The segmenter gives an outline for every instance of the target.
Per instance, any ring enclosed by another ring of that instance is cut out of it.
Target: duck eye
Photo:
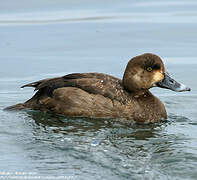
[[[152,70],[152,67],[148,67],[146,70],[149,72],[153,71]]]

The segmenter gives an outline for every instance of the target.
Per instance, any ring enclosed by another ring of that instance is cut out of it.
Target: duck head
[[[164,88],[179,92],[186,91],[190,91],[191,89],[184,85],[180,83],[179,83],[170,77],[166,70],[162,61],[161,58],[154,54],[148,53],[137,56],[131,59],[128,63],[123,77],[123,85],[125,89],[131,92],[138,92],[145,91],[153,87],[157,87]]]

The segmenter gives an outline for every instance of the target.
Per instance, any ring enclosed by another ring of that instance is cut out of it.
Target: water
[[[98,179],[130,179],[134,180],[145,179],[197,179],[197,140],[196,136],[197,128],[196,94],[197,84],[195,77],[197,66],[197,40],[197,4],[195,0],[153,1],[118,0],[100,1],[85,0],[81,1],[65,1],[61,0],[53,1],[46,0],[42,1],[7,0],[1,2],[0,11],[0,61],[1,65],[0,72],[0,140],[1,144],[0,153],[0,175],[7,173],[15,176],[14,172],[25,173],[31,177],[40,175],[45,180],[47,176],[57,176],[64,175],[66,179],[70,178],[79,180]],[[164,102],[168,112],[168,122],[151,125],[140,125],[130,126],[116,122],[90,119],[70,119],[34,111],[24,112],[8,112],[1,110],[7,106],[25,101],[33,95],[33,89],[19,89],[23,84],[45,78],[58,76],[74,72],[99,72],[108,73],[121,78],[128,60],[132,57],[147,52],[152,52],[162,57],[169,73],[178,81],[185,83],[192,88],[192,92],[178,93],[157,88],[150,90]]]

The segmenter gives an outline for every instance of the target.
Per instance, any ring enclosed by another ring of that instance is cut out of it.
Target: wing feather
[[[72,73],[74,74],[69,74],[62,77],[47,79],[42,80],[24,85],[22,88],[25,87],[34,87],[37,92],[38,90],[40,95],[45,95],[52,96],[55,89],[63,87],[74,87],[79,88],[89,93],[102,95],[113,100],[114,99],[121,101],[122,97],[125,93],[123,93],[124,90],[121,83],[121,80],[112,76],[104,74],[98,73]]]

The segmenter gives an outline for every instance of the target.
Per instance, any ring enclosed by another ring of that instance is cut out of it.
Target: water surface
[[[72,176],[73,179],[137,179],[196,179],[197,175],[197,140],[196,136],[197,128],[196,94],[197,84],[195,79],[196,75],[197,63],[196,59],[197,35],[196,31],[197,27],[197,2],[184,0],[166,1],[144,1],[127,0],[92,1],[88,0],[68,1],[59,0],[55,1],[40,1],[8,0],[1,3],[0,10],[0,61],[1,65],[0,72],[0,139],[1,144],[0,153],[0,172],[25,172],[43,176],[49,175],[53,176],[58,175]],[[132,57],[147,52],[155,53],[162,57],[169,73],[178,81],[185,83],[192,88],[192,92],[178,93],[156,88],[151,91],[164,102],[169,115],[167,123],[162,123],[144,126],[140,125],[130,126],[112,121],[88,119],[71,119],[35,111],[21,112],[7,112],[2,110],[7,106],[25,101],[33,95],[33,90],[28,88],[21,90],[20,86],[26,83],[44,78],[59,76],[74,72],[99,72],[108,73],[121,78],[128,60]]]

